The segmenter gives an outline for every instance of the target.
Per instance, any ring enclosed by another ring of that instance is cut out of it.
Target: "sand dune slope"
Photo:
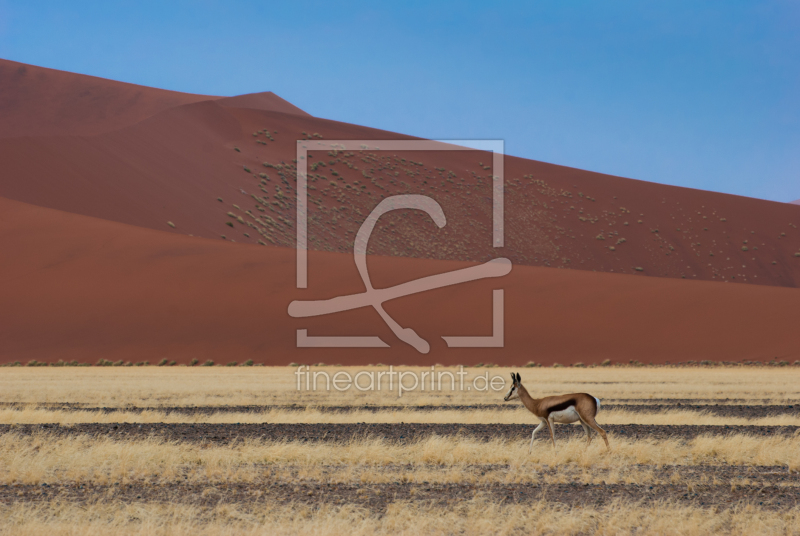
[[[272,92],[259,92],[232,97],[220,98],[217,102],[222,106],[234,108],[243,108],[264,111],[270,111],[310,117],[310,115],[291,103]]]
[[[737,285],[518,266],[503,280],[486,280],[403,298],[387,304],[387,310],[403,326],[412,327],[433,344],[431,353],[425,357],[395,338],[373,310],[363,309],[312,319],[292,319],[286,309],[293,299],[323,298],[364,291],[350,255],[312,251],[310,259],[310,289],[301,292],[294,288],[294,251],[286,248],[245,245],[160,232],[0,199],[0,240],[5,252],[0,258],[0,362],[61,359],[94,362],[98,359],[141,361],[211,359],[219,363],[250,359],[271,364],[297,362],[357,363],[476,363],[521,364],[533,359],[544,363],[633,359],[656,362],[695,359],[800,359],[800,333],[797,329],[800,290],[752,285]],[[377,257],[368,261],[376,288],[469,265],[463,262]],[[441,335],[489,335],[491,331],[491,288],[505,287],[505,348],[464,350],[445,348]],[[312,335],[379,335],[392,346],[387,349],[295,349],[297,328],[307,328]]]
[[[57,135],[91,135],[114,130],[133,124],[159,112],[183,104],[216,98],[207,96],[176,92],[39,67],[0,59],[0,138],[26,136]]]
[[[351,251],[353,237],[366,214],[385,196],[408,193],[431,194],[443,207],[449,224],[440,230],[417,215],[389,214],[374,235],[372,254],[450,260],[480,261],[499,253],[519,264],[653,276],[796,287],[800,284],[800,206],[648,183],[511,157],[505,158],[505,247],[495,252],[491,241],[492,223],[489,155],[478,151],[418,153],[338,152],[322,147],[312,152],[309,195],[311,248],[321,251]],[[27,203],[180,234],[286,246],[294,245],[296,209],[296,148],[299,139],[312,147],[331,139],[410,139],[397,134],[290,113],[224,106],[220,101],[204,101],[167,110],[129,127],[92,137],[43,137],[0,140],[0,195]],[[226,223],[238,217],[243,221],[232,229]]]

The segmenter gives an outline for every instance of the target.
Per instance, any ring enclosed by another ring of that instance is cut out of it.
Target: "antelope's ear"
[[[516,381],[519,383],[521,383],[521,377],[519,373],[517,373],[516,376]]]
[[[512,379],[512,383],[515,383],[516,381],[516,379],[514,374],[512,371],[511,375]]]

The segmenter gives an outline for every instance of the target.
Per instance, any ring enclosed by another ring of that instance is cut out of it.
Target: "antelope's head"
[[[521,386],[521,378],[519,373],[511,373],[512,380],[512,384],[510,389],[506,396],[504,397],[504,401],[508,401],[519,397],[519,389]]]

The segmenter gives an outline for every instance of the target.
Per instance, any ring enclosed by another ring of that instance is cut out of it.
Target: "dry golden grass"
[[[193,414],[167,413],[155,410],[136,412],[122,410],[109,413],[94,411],[53,410],[34,407],[0,409],[0,424],[52,424],[103,423],[212,423],[220,424],[245,423],[446,423],[473,424],[538,424],[539,420],[517,402],[508,402],[515,409],[507,410],[447,410],[425,411],[402,409],[375,412],[360,410],[339,413],[325,412],[312,408],[301,410],[272,410],[257,412],[217,412],[209,414]],[[722,416],[701,412],[669,408],[657,413],[643,413],[624,410],[601,410],[597,416],[599,425],[610,424],[688,425],[749,425],[772,426],[800,426],[800,416],[790,414],[766,417],[750,418]]]
[[[527,440],[492,440],[485,442],[463,437],[430,437],[406,444],[399,444],[378,439],[364,439],[341,443],[309,443],[257,441],[244,441],[233,445],[204,447],[196,444],[168,442],[158,439],[122,441],[84,436],[60,437],[44,434],[31,437],[8,433],[0,437],[0,484],[20,483],[33,484],[62,481],[90,481],[102,484],[144,480],[169,482],[180,476],[192,481],[254,481],[266,468],[290,465],[308,467],[333,466],[370,466],[381,472],[383,467],[400,464],[462,468],[477,464],[507,466],[510,482],[519,477],[522,467],[535,470],[536,464],[596,470],[623,470],[634,464],[663,465],[748,465],[786,467],[788,472],[800,470],[800,438],[735,436],[719,437],[703,436],[689,441],[671,440],[634,440],[612,437],[612,449],[609,453],[597,440],[587,448],[583,439],[560,441],[556,452],[546,443],[538,443],[529,455]]]
[[[247,509],[227,504],[205,509],[182,504],[112,503],[100,500],[87,506],[64,503],[18,504],[0,506],[0,531],[22,536],[174,535],[178,536],[222,534],[245,536],[311,534],[320,536],[406,534],[446,535],[591,534],[654,534],[684,536],[715,534],[742,535],[800,534],[800,510],[772,512],[748,506],[717,511],[713,509],[665,504],[638,505],[619,502],[603,508],[573,508],[542,502],[525,505],[504,505],[477,497],[448,507],[406,502],[391,503],[385,515],[377,516],[355,506],[313,508],[299,505],[289,508],[279,508],[268,502]]]
[[[441,391],[418,391],[405,393],[399,399],[396,390],[389,392],[384,384],[382,391],[298,391],[294,368],[284,367],[157,367],[135,368],[100,367],[82,368],[23,368],[3,368],[0,373],[0,402],[27,403],[78,403],[90,406],[109,406],[261,405],[284,404],[325,405],[378,405],[475,404],[498,403],[504,392],[449,391],[449,384]],[[763,400],[781,401],[800,399],[800,368],[595,368],[590,369],[560,368],[468,368],[468,381],[480,374],[500,375],[505,381],[512,369],[521,372],[524,384],[535,397],[572,392],[589,392],[605,401],[631,399],[672,398],[741,398],[759,403]],[[311,367],[311,372],[326,372],[331,375],[342,370],[354,376],[359,370],[386,371],[389,367]],[[426,367],[402,367],[396,370],[420,372],[431,370]],[[456,368],[438,369],[454,372]]]
[[[529,456],[527,439],[479,441],[466,437],[428,437],[404,445],[370,437],[339,443],[295,443],[255,440],[212,446],[156,439],[118,440],[77,435],[60,437],[43,432],[28,437],[12,432],[0,435],[0,485],[73,484],[112,485],[116,482],[150,485],[180,482],[220,487],[239,482],[255,489],[268,483],[297,481],[374,485],[394,482],[471,484],[510,483],[550,484],[571,482],[588,483],[759,485],[795,486],[800,465],[800,437],[705,436],[689,440],[631,439],[610,434],[610,453],[597,438],[588,449],[583,438],[559,439],[557,452],[546,441],[538,442]],[[753,506],[719,507],[681,506],[665,502],[616,502],[604,507],[569,507],[547,502],[519,505],[497,503],[479,495],[442,506],[394,501],[383,516],[354,505],[280,505],[270,499],[226,504],[224,492],[220,504],[203,507],[191,504],[144,502],[122,503],[100,494],[86,502],[66,498],[0,504],[0,533],[28,535],[67,535],[344,534],[502,534],[539,533],[568,534],[800,534],[800,509],[773,511]],[[300,412],[224,413],[190,416],[151,411],[140,413],[124,411],[125,406],[258,405],[461,405],[501,403],[503,392],[409,392],[399,399],[396,392],[297,392],[294,369],[284,368],[5,368],[0,373],[0,402],[29,404],[64,403],[122,408],[111,414],[30,407],[0,409],[0,423],[157,422],[220,423],[273,422],[376,422],[535,423],[527,410],[417,411],[326,413],[310,408]],[[606,403],[629,399],[671,398],[744,399],[754,403],[800,399],[800,370],[764,368],[668,369],[664,368],[516,369],[535,396],[569,392],[590,392]],[[599,424],[800,424],[793,416],[746,419],[716,416],[671,408],[658,414],[600,410]],[[729,482],[715,480],[717,466],[736,467],[738,478]],[[340,367],[311,367],[311,372],[356,372],[363,369]],[[786,481],[759,476],[764,472],[786,471]],[[510,369],[491,368],[488,374],[508,377]],[[470,368],[470,378],[487,370]],[[699,466],[709,468],[707,473],[692,472]],[[402,369],[419,372],[430,369],[409,367]]]

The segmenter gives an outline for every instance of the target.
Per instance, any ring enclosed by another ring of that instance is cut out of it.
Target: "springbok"
[[[520,373],[511,373],[512,379],[512,385],[510,390],[503,400],[508,401],[518,397],[525,407],[541,420],[540,424],[533,430],[529,450],[529,455],[532,451],[533,441],[536,433],[546,426],[549,430],[554,449],[555,449],[554,428],[554,423],[562,423],[567,424],[579,421],[587,435],[587,446],[592,442],[590,427],[600,434],[609,450],[610,448],[606,433],[595,421],[595,417],[600,407],[600,401],[595,397],[586,393],[579,393],[545,397],[541,399],[534,399],[521,383]]]

